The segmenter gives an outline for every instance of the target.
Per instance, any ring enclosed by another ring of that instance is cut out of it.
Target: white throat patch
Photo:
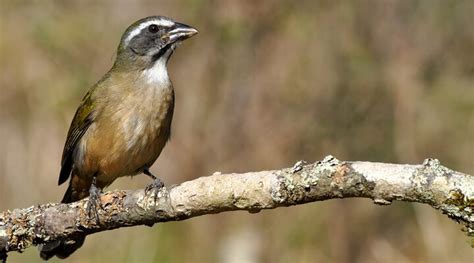
[[[145,28],[153,24],[155,24],[159,26],[170,27],[174,25],[175,24],[173,21],[163,18],[159,18],[161,19],[155,19],[145,22],[144,22],[139,25],[128,34],[124,41],[124,42],[127,46],[132,38],[133,39],[136,36]]]
[[[161,57],[156,61],[152,67],[147,69],[143,71],[142,75],[147,83],[149,84],[158,85],[163,88],[167,88],[171,84],[168,73],[167,68],[167,58],[165,57]]]

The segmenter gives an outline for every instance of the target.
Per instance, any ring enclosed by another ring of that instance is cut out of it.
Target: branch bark
[[[99,220],[91,220],[87,215],[87,199],[69,204],[45,204],[2,212],[0,216],[0,259],[5,259],[9,251],[21,251],[32,245],[36,245],[49,241],[69,239],[83,233],[89,234],[124,227],[140,225],[151,225],[155,223],[182,220],[202,215],[238,210],[246,210],[252,213],[258,212],[262,209],[269,209],[337,198],[363,197],[372,199],[376,205],[389,205],[394,200],[429,204],[462,225],[469,236],[474,238],[474,176],[454,171],[442,166],[437,159],[426,159],[422,165],[410,165],[364,162],[342,162],[328,155],[324,160],[311,164],[300,161],[291,168],[270,171],[252,172],[240,174],[222,174],[218,173],[159,190],[156,201],[152,192],[146,194],[144,190],[128,191],[119,190],[105,193],[100,198],[102,208],[98,210]]]

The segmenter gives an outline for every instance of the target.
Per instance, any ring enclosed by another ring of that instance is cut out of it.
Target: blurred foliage
[[[330,153],[341,159],[412,163],[421,163],[425,157],[439,158],[448,167],[474,175],[474,28],[472,24],[474,1],[375,1],[206,1],[40,1],[0,0],[0,119],[0,210],[59,200],[66,186],[56,187],[61,152],[70,120],[83,94],[110,68],[122,31],[134,21],[149,15],[162,14],[199,28],[200,34],[182,45],[170,61],[170,73],[175,86],[177,99],[172,139],[153,169],[169,185],[216,172],[238,172],[286,167],[301,159],[315,161]],[[396,203],[388,207],[378,207],[365,200],[338,200],[261,212],[255,215],[239,212],[207,216],[186,221],[111,231],[89,237],[83,248],[71,257],[72,262],[470,262],[474,253],[458,226],[426,206]],[[144,176],[119,179],[111,188],[140,188],[149,182]],[[23,254],[11,254],[12,262],[39,261],[36,249],[29,249]]]

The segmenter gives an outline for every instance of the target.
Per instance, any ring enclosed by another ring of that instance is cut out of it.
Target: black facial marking
[[[150,51],[154,53],[154,50],[158,51],[164,43],[162,41],[160,37],[160,29],[157,25],[153,24],[148,27],[144,29],[137,35],[130,40],[129,46],[132,51],[136,54],[143,56],[149,54]]]
[[[142,28],[140,32],[131,38],[128,43],[128,48],[134,55],[142,57],[145,56],[149,57],[153,61],[157,60],[166,54],[167,58],[173,53],[175,47],[176,47],[175,43],[177,40],[170,41],[170,37],[165,34],[176,28],[176,24],[170,25],[162,25],[155,23],[149,23],[146,27]]]
[[[157,54],[153,55],[153,61],[156,61],[157,60],[164,54],[172,47],[172,44],[168,44],[166,45],[162,48],[161,48]]]

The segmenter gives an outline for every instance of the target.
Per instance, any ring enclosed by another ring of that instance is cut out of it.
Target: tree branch
[[[442,166],[437,159],[428,159],[421,165],[409,165],[363,162],[341,162],[330,155],[323,160],[310,165],[300,161],[294,167],[280,170],[231,174],[216,173],[210,176],[198,178],[167,189],[163,188],[158,192],[156,201],[153,193],[145,194],[144,190],[108,192],[102,195],[98,221],[89,219],[86,212],[87,199],[69,204],[45,204],[0,213],[0,259],[11,251],[21,251],[28,247],[49,241],[68,239],[84,233],[89,234],[124,227],[140,225],[152,225],[159,222],[176,221],[207,214],[212,214],[226,211],[243,210],[255,213],[263,209],[268,209],[336,198],[361,197],[371,198],[378,205],[389,205],[394,200],[422,203],[428,204],[441,211],[455,221],[464,225],[468,236],[474,237],[474,176],[454,171]]]

